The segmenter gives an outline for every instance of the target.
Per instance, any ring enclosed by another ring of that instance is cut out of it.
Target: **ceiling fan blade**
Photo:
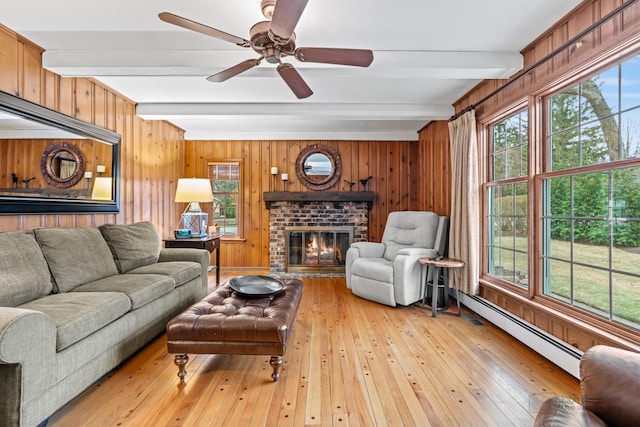
[[[309,0],[277,0],[273,13],[270,28],[270,35],[272,35],[275,41],[285,43],[290,39],[297,24]]]
[[[214,82],[222,82],[228,80],[228,79],[244,72],[260,64],[260,60],[256,59],[249,59],[227,69],[206,78],[207,81]]]
[[[371,50],[354,49],[327,48],[303,48],[297,48],[294,54],[297,59],[303,62],[325,63],[352,66],[368,67],[373,62],[373,53]]]
[[[176,15],[168,12],[161,12],[159,17],[162,21],[209,36],[226,41],[230,42],[242,47],[251,47],[251,42],[240,37],[232,35],[200,23]]]
[[[282,78],[289,87],[294,93],[298,99],[302,99],[311,96],[313,92],[306,83],[301,76],[294,67],[290,64],[286,63],[278,64],[277,71]]]

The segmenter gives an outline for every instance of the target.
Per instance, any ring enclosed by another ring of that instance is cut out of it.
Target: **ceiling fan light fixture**
[[[273,15],[273,12],[275,8],[276,0],[261,0],[260,6],[261,8],[262,13],[267,19],[271,20]]]
[[[278,64],[280,63],[280,59],[281,53],[277,49],[269,47],[270,48],[267,48],[264,54],[266,62],[273,64]]]

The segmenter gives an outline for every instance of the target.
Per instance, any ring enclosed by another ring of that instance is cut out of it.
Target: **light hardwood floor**
[[[180,386],[172,356],[166,352],[166,337],[162,335],[51,417],[49,426],[352,426],[531,426],[541,401],[553,395],[568,396],[578,401],[580,392],[577,380],[482,319],[442,315],[432,319],[429,311],[417,305],[392,308],[358,298],[346,289],[344,278],[304,278],[303,298],[278,383],[272,383],[269,356],[223,355],[192,355],[187,368],[186,385]],[[210,272],[210,285],[215,276]]]

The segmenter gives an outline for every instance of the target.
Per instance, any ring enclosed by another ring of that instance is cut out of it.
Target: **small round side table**
[[[460,260],[449,258],[443,258],[439,259],[435,258],[423,257],[418,260],[427,271],[424,275],[425,279],[425,287],[422,302],[424,308],[428,286],[432,286],[432,300],[431,305],[432,313],[432,317],[437,317],[437,298],[440,285],[439,281],[441,269],[446,268],[450,270],[453,270],[454,286],[456,294],[456,300],[458,315],[459,317],[461,313],[459,297],[459,291],[456,272],[458,268],[464,267],[465,263]],[[428,283],[428,269],[429,265],[435,267],[435,273],[431,283]],[[446,294],[448,286],[448,274],[445,275],[444,291]],[[445,304],[444,311],[448,308]]]

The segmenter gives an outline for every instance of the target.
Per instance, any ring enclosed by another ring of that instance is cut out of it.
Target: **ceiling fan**
[[[271,20],[258,22],[250,28],[250,40],[239,37],[191,20],[166,12],[159,13],[159,17],[162,21],[210,36],[215,38],[233,43],[241,47],[251,48],[260,55],[258,59],[249,59],[206,78],[211,82],[223,82],[248,70],[259,65],[263,59],[270,63],[277,64],[277,72],[296,96],[300,99],[309,97],[313,92],[293,65],[280,61],[287,56],[294,56],[298,61],[365,67],[369,66],[373,60],[372,50],[331,48],[296,47],[294,30],[309,0],[261,0],[261,8],[264,16]]]

